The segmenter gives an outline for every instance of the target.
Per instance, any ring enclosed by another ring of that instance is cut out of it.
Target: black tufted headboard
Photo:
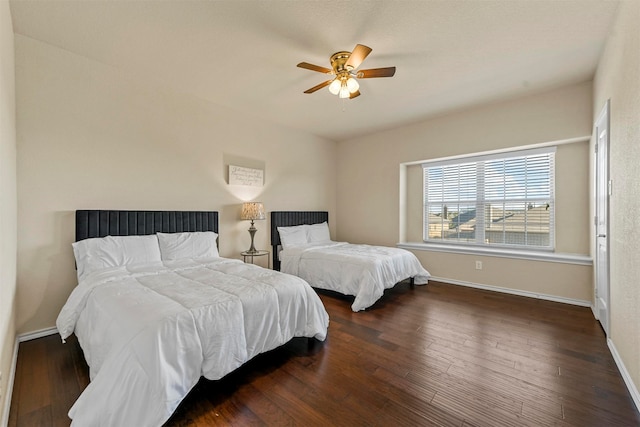
[[[281,243],[277,227],[283,227],[307,224],[316,224],[328,221],[328,211],[271,211],[271,239],[273,263],[272,264],[274,270],[280,270],[280,262],[278,258],[278,247]]]
[[[214,211],[135,211],[113,210],[76,210],[76,241],[95,237],[137,235],[149,235],[158,232],[170,233],[175,232],[211,231],[218,233],[218,212]]]

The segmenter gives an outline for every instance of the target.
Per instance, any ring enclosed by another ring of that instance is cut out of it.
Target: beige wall
[[[74,210],[80,209],[218,210],[220,214],[220,251],[222,256],[239,258],[239,252],[249,248],[249,223],[239,221],[240,204],[245,200],[260,200],[267,210],[329,210],[332,217],[335,212],[335,170],[336,144],[298,131],[267,123],[184,94],[174,93],[153,82],[153,76],[144,82],[123,74],[118,70],[23,36],[16,35],[16,66],[18,153],[18,290],[17,329],[21,333],[53,326],[58,312],[76,283],[71,244],[74,237]],[[261,188],[227,186],[227,167],[228,163],[251,167],[265,167],[265,186]],[[256,248],[267,248],[269,243],[268,221],[257,221]]]
[[[529,145],[590,135],[592,115],[592,83],[586,82],[515,100],[490,104],[425,121],[417,124],[340,143],[338,147],[338,239],[355,242],[392,245],[399,241],[400,195],[399,169],[401,163]],[[448,279],[585,301],[592,301],[592,267],[578,265],[421,251],[414,251],[432,275]],[[583,142],[559,146],[557,157],[557,251],[589,255],[589,143]],[[422,202],[420,167],[408,167],[406,187],[408,192],[406,218],[408,240],[421,241]],[[475,270],[475,260],[482,260],[485,266],[481,272]]]
[[[8,414],[4,413],[7,394],[7,388],[15,341],[15,319],[16,305],[15,301],[16,287],[16,215],[17,207],[16,184],[16,148],[14,50],[14,40],[11,16],[8,2],[0,2],[0,345],[2,345],[0,355],[0,370],[2,377],[0,384],[0,423]]]
[[[610,202],[610,337],[638,391],[640,385],[640,297],[640,224],[636,218],[640,210],[640,188],[638,176],[638,166],[640,162],[640,1],[625,1],[620,6],[617,19],[600,62],[594,81],[594,97],[593,120],[597,117],[606,101],[610,98],[610,177],[613,182],[613,192]]]

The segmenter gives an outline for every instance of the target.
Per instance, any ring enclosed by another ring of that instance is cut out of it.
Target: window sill
[[[487,256],[506,258],[519,259],[535,261],[554,262],[568,264],[573,264],[589,266],[593,266],[593,261],[591,257],[587,255],[564,253],[515,250],[500,248],[494,248],[474,247],[440,244],[416,243],[407,242],[405,243],[398,243],[396,246],[403,249],[425,251]]]

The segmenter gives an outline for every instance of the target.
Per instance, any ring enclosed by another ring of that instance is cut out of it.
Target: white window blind
[[[429,162],[423,163],[424,187],[424,241],[548,250],[554,249],[554,169],[555,146],[536,149]]]

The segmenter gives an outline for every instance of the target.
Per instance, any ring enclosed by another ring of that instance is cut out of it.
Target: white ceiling
[[[389,128],[396,127],[474,105],[523,95],[592,79],[618,5],[617,1],[589,0],[517,0],[327,1],[217,1],[11,0],[14,32],[118,68],[134,77],[153,81],[178,92],[191,94],[228,108],[338,141]],[[360,69],[397,66],[395,77],[361,80],[361,96],[352,100],[341,100],[324,89],[309,95],[302,91],[328,79],[326,75],[295,67],[301,60],[329,68],[329,55],[341,50],[351,51],[358,42],[374,49]]]

